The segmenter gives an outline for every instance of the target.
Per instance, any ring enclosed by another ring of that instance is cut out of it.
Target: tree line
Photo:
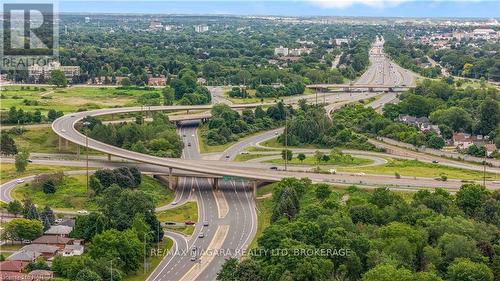
[[[244,260],[228,259],[217,276],[217,280],[226,281],[271,280],[348,280],[379,281],[383,280],[432,281],[493,281],[500,269],[500,247],[498,235],[500,224],[500,195],[499,191],[491,192],[476,184],[464,184],[455,196],[440,188],[433,191],[423,190],[414,193],[410,199],[384,188],[379,188],[372,192],[363,191],[353,186],[342,192],[325,184],[312,184],[309,179],[285,179],[274,185],[271,207],[272,214],[269,225],[258,239],[258,245]]]

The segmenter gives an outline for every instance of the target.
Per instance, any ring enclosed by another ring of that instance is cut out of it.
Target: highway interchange
[[[233,256],[239,257],[252,241],[257,229],[257,214],[251,187],[252,181],[267,182],[277,181],[284,177],[308,177],[317,182],[324,182],[342,185],[359,184],[373,187],[387,184],[398,190],[414,190],[418,187],[442,187],[455,190],[463,183],[457,180],[441,182],[428,178],[416,178],[404,177],[396,181],[393,176],[381,175],[365,175],[361,177],[354,174],[342,173],[333,175],[304,173],[295,168],[288,171],[269,171],[269,164],[257,163],[239,163],[231,161],[247,147],[256,145],[281,133],[282,129],[276,129],[242,140],[215,157],[216,161],[202,159],[198,147],[198,139],[196,135],[197,121],[182,121],[183,117],[178,117],[178,130],[185,145],[181,159],[166,159],[129,151],[102,143],[88,138],[88,147],[127,160],[127,162],[108,162],[101,159],[92,159],[91,167],[114,167],[122,165],[135,165],[145,172],[166,174],[172,172],[180,175],[177,186],[175,201],[177,206],[194,199],[198,203],[199,219],[192,237],[186,237],[172,231],[165,234],[174,241],[173,249],[154,270],[147,280],[215,280],[218,270],[228,255],[202,254],[206,251],[225,249],[230,251]],[[410,85],[414,84],[412,73],[390,62],[382,52],[383,39],[376,42],[370,52],[371,65],[356,83],[379,85]],[[75,113],[58,119],[52,125],[53,130],[62,138],[82,146],[86,146],[86,138],[74,128],[75,124],[88,115],[97,116],[140,111],[136,108],[117,108]],[[377,95],[376,93],[325,93],[320,96],[327,104],[327,111],[331,112],[350,102]],[[254,107],[258,104],[244,105],[234,105],[223,97],[222,87],[212,87],[213,103],[225,103],[237,109]],[[150,111],[210,110],[211,106],[170,106],[152,107]],[[217,176],[233,176],[231,180],[220,181],[218,190],[214,190],[212,179],[204,177],[181,176],[187,173],[199,173]],[[0,196],[1,201],[10,201],[10,190],[16,186],[15,180],[2,185]],[[395,94],[389,92],[369,105],[378,108],[395,99]],[[82,167],[84,163],[80,161],[66,160],[56,160],[59,164],[63,163],[71,166]],[[443,165],[469,165],[462,162],[448,160]],[[37,163],[54,164],[54,160],[42,160],[33,160]],[[435,158],[426,158],[421,154],[415,155],[428,162]],[[295,96],[286,102],[290,103],[297,102],[299,98]],[[498,188],[495,183],[487,182],[488,188]],[[309,100],[316,100],[315,95],[308,95]],[[498,169],[490,168],[488,171],[498,173]],[[172,204],[162,209],[174,208]],[[196,249],[194,261],[192,249]],[[410,154],[402,157],[415,157]],[[204,237],[200,238],[199,233],[203,233]]]

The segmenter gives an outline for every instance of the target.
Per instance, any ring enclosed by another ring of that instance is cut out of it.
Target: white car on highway
[[[76,212],[79,214],[88,214],[89,212],[85,210],[80,210]]]
[[[23,179],[18,179],[17,178],[16,183],[21,184],[19,183],[23,183],[26,181]]]

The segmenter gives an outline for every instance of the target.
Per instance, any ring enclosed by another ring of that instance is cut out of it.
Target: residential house
[[[34,270],[30,272],[27,274],[33,278],[33,280],[39,281],[46,280],[52,280],[54,276],[53,272],[48,270]]]
[[[487,157],[491,157],[493,153],[497,151],[497,148],[495,144],[493,143],[488,143],[490,144],[485,144],[484,146],[486,150],[486,155]]]
[[[60,250],[60,248],[59,247],[45,244],[29,244],[20,249],[20,251],[33,252],[39,253],[41,256],[47,259],[57,255]]]
[[[84,251],[84,246],[80,244],[76,244],[78,245],[66,245],[64,249],[63,250],[63,256],[73,256],[82,255]]]
[[[33,244],[46,244],[50,245],[57,246],[61,249],[62,249],[67,245],[73,244],[74,243],[74,239],[66,237],[63,237],[55,235],[44,235],[32,241]]]
[[[167,78],[165,77],[150,77],[148,80],[148,86],[165,86],[166,84]]]
[[[452,138],[453,142],[453,146],[454,146],[458,149],[465,149],[472,145],[475,145],[479,147],[486,146],[489,142],[489,138],[488,136],[476,135],[472,135],[465,133],[454,133]],[[490,149],[492,149],[492,146],[489,146]]]
[[[22,272],[28,265],[29,263],[24,261],[14,260],[10,260],[6,261],[0,262],[0,271],[18,272]]]
[[[12,261],[16,261],[29,262],[27,263],[33,262],[39,257],[42,255],[41,253],[32,251],[27,251],[22,250],[15,252],[7,258],[7,260]]]
[[[48,235],[55,235],[64,237],[68,237],[71,232],[73,229],[73,227],[64,225],[53,225],[55,226],[52,226],[43,234]]]
[[[282,46],[279,47],[274,49],[274,52],[275,56],[287,56],[289,53],[289,49]]]
[[[401,113],[395,121],[418,127],[420,131],[424,132],[428,131],[432,131],[439,135],[441,135],[440,128],[436,125],[432,125],[427,117],[418,117],[407,115],[403,115]]]

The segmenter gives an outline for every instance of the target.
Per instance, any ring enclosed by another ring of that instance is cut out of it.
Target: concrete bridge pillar
[[[69,141],[66,139],[65,138],[64,143],[65,149],[68,150],[69,145]]]
[[[219,188],[219,179],[217,178],[213,178],[213,188],[216,190],[220,189]]]
[[[58,151],[61,151],[62,143],[62,139],[59,135],[58,140]]]
[[[80,149],[80,145],[77,145],[77,159],[80,160],[80,154],[81,156]]]
[[[174,190],[175,186],[174,188],[173,179],[172,170],[173,170],[170,166],[169,169],[169,181],[168,179],[169,184],[169,188],[172,190]]]
[[[107,154],[108,161],[111,161],[111,154]]]
[[[254,180],[252,183],[252,193],[254,198],[256,198],[257,187],[258,185],[258,181]]]
[[[374,88],[373,90],[373,87],[370,87],[369,90],[369,92],[373,92]]]

